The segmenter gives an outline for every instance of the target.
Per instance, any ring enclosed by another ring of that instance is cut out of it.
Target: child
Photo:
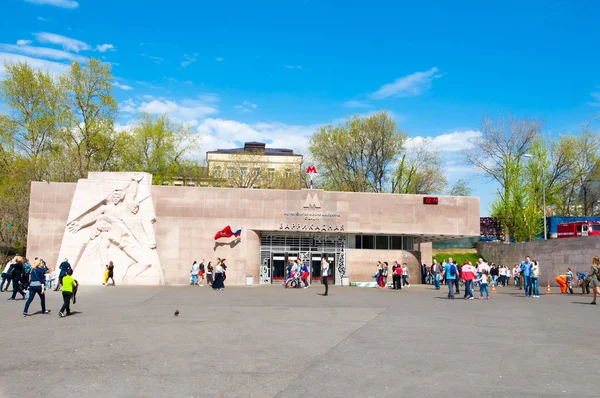
[[[54,271],[48,271],[46,275],[46,281],[45,285],[47,291],[48,290],[52,289],[54,285],[54,281],[56,280],[56,272]]]
[[[70,306],[70,302],[74,295],[74,288],[78,285],[72,276],[73,271],[70,267],[67,271],[67,275],[63,276],[62,289],[63,301],[63,305],[58,315],[61,317],[65,317],[66,316],[71,315]]]
[[[480,295],[479,299],[481,300],[484,299],[484,291],[486,295],[485,300],[489,300],[488,279],[487,274],[488,276],[488,274],[487,270],[483,269],[482,272],[482,276],[475,281],[480,283]]]
[[[571,269],[572,268],[568,268],[568,271],[566,275],[567,277],[567,287],[571,295],[572,293],[573,295],[573,281],[574,275]]]
[[[109,266],[108,264],[105,266],[104,277],[103,285],[106,286],[108,285],[109,273]]]

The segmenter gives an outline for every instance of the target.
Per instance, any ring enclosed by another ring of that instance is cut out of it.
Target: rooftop
[[[258,153],[270,156],[303,156],[298,154],[294,154],[293,149],[279,148],[267,148],[265,143],[257,142],[246,142],[242,148],[218,149],[214,151],[207,152],[207,154],[229,154],[249,152],[252,153]]]

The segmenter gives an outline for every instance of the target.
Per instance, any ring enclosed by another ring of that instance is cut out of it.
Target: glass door
[[[273,253],[271,262],[272,266],[272,283],[281,283],[285,280],[286,274],[286,253]]]

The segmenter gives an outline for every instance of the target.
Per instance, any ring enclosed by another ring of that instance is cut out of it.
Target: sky
[[[26,61],[35,67],[62,74],[72,60],[82,62],[93,57],[111,63],[115,81],[114,94],[120,104],[119,129],[132,125],[141,112],[169,115],[174,121],[191,123],[201,136],[202,154],[210,149],[239,147],[246,141],[262,141],[273,147],[287,147],[307,155],[308,140],[319,126],[343,121],[346,116],[388,110],[413,143],[427,137],[440,152],[450,185],[460,178],[469,180],[474,195],[481,197],[481,215],[486,217],[498,187],[465,163],[462,153],[478,136],[482,118],[509,115],[544,120],[544,134],[578,133],[582,125],[591,122],[594,129],[600,128],[600,32],[597,28],[600,3],[594,0],[562,1],[543,0],[467,1],[356,1],[286,0],[256,1],[60,0],[3,0],[0,30],[0,63]]]

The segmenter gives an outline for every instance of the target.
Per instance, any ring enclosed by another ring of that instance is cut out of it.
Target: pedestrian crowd
[[[222,291],[225,287],[224,282],[226,279],[226,272],[227,266],[224,259],[218,258],[214,268],[211,261],[205,267],[204,259],[199,263],[195,260],[191,266],[190,275],[190,285],[195,286],[204,287],[204,277],[206,273],[206,283],[216,291]]]
[[[440,264],[436,259],[429,268],[424,264],[422,268],[422,283],[433,285],[436,290],[440,290],[443,283],[448,286],[448,299],[454,299],[456,294],[460,294],[460,286],[464,287],[464,299],[473,299],[475,286],[479,286],[479,299],[489,299],[489,285],[494,290],[498,287],[509,287],[512,279],[513,286],[520,290],[524,290],[525,297],[540,298],[539,283],[541,274],[539,262],[527,256],[524,261],[511,267],[503,265],[488,264],[480,257],[475,265],[468,261],[464,261],[462,265],[457,265],[451,257]],[[589,273],[580,272],[576,274],[568,267],[565,273],[556,277],[556,281],[560,287],[561,294],[573,294],[574,281],[577,275],[577,287],[581,287],[583,294],[589,294],[591,287],[593,294],[593,299],[590,304],[595,305],[597,296],[600,292],[600,260],[596,255],[592,260],[592,264]]]
[[[63,298],[63,305],[58,314],[61,318],[72,314],[70,307],[71,301],[75,304],[78,285],[77,281],[72,277],[73,270],[66,258],[58,267],[59,273],[57,278],[55,272],[47,267],[46,262],[40,258],[35,258],[31,264],[27,258],[16,255],[5,266],[2,273],[2,279],[0,289],[1,292],[7,292],[12,283],[12,293],[7,301],[14,301],[18,299],[17,295],[21,295],[21,300],[27,299],[23,309],[23,317],[29,317],[29,308],[36,296],[40,299],[41,310],[42,314],[48,314],[52,311],[46,308],[46,291],[51,290],[56,279],[58,280],[54,289],[56,291],[61,290]]]

